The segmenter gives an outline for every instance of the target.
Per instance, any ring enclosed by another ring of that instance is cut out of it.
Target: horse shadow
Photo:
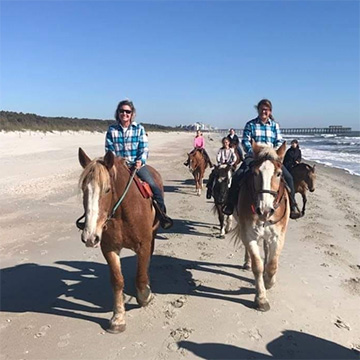
[[[30,312],[56,315],[74,318],[97,323],[104,329],[108,326],[108,319],[104,318],[104,314],[112,311],[113,298],[109,275],[109,268],[106,264],[89,261],[59,261],[52,265],[44,265],[29,263],[2,269],[0,273],[1,283],[1,298],[0,311],[18,313]],[[224,295],[221,290],[203,286],[192,276],[192,270],[219,274],[252,283],[253,281],[237,273],[241,266],[226,264],[186,260],[178,258],[160,255],[153,255],[150,268],[151,287],[154,294],[172,294],[196,296],[206,298],[220,299],[240,303],[247,307],[252,307],[252,303],[235,295],[253,292],[253,289],[241,289]],[[132,303],[136,293],[135,287],[136,255],[122,258],[121,263],[125,284],[124,292],[128,297],[126,301],[126,312],[140,307]]]
[[[168,233],[166,234],[176,234],[189,235],[205,237],[211,237],[213,234],[213,232],[205,232],[200,230],[201,228],[205,230],[206,229],[214,229],[214,223],[208,223],[190,220],[178,219],[173,219],[173,225],[169,230],[165,230],[159,227],[158,234]],[[159,238],[157,235],[157,239]]]
[[[169,186],[171,185],[165,185],[164,188],[164,192],[171,192],[189,195],[198,196],[194,190],[195,182],[194,178],[190,178],[192,179],[178,180],[167,180],[168,183],[177,183],[180,185]],[[204,186],[205,187],[208,181],[205,177],[203,180]]]
[[[189,341],[179,341],[177,344],[180,348],[188,350],[200,358],[207,359],[299,359],[359,359],[359,352],[345,347],[328,340],[323,339],[306,333],[292,330],[284,330],[282,335],[268,343],[266,347],[270,355],[232,345],[217,343],[207,343],[199,344]]]

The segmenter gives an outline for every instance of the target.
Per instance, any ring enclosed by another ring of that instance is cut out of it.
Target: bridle
[[[276,211],[279,207],[284,198],[285,190],[285,182],[283,178],[281,176],[279,188],[277,191],[267,189],[255,190],[254,183],[254,181],[247,181],[247,186],[248,184],[249,191],[252,196],[252,200],[251,209],[254,215],[255,213],[256,215],[255,207],[255,203],[256,205],[258,195],[263,194],[269,194],[273,196],[274,196],[274,201],[273,206],[275,211],[274,212],[270,217],[274,215]],[[286,213],[286,207],[287,209],[286,205],[284,208],[284,212],[280,218],[274,221],[270,220],[266,222],[264,222],[264,227],[266,223],[273,225],[280,221],[285,215]],[[265,160],[271,160],[266,158]],[[248,179],[250,178],[249,176]],[[286,202],[286,197],[285,200]]]
[[[111,211],[108,212],[109,215],[102,226],[102,228],[105,227],[109,220],[110,220],[115,217],[114,216],[116,211],[124,199],[127,193],[136,174],[137,171],[138,170],[134,168],[133,170],[129,169],[130,177],[128,182],[123,193],[117,201],[113,207]],[[86,213],[84,211],[84,214],[76,220],[76,225],[79,230],[83,231],[85,228],[85,221],[81,222],[82,219],[85,218]]]

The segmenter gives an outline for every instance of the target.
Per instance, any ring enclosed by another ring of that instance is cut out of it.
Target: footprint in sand
[[[34,336],[34,338],[39,338],[45,336],[47,332],[51,327],[51,325],[45,325],[41,327],[39,332],[37,332]]]
[[[60,336],[60,340],[57,344],[58,347],[61,348],[68,346],[70,343],[69,338],[70,340],[70,334],[65,334],[67,335]]]

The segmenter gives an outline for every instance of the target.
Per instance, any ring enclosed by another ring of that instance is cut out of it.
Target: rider
[[[285,155],[283,163],[285,167],[286,167],[289,172],[292,168],[301,162],[301,157],[302,159],[301,153],[301,149],[300,151],[298,140],[295,139],[291,141],[291,146],[287,151]]]
[[[283,143],[279,125],[274,119],[272,115],[272,104],[270,100],[266,99],[262,99],[257,105],[258,117],[247,122],[243,132],[242,144],[246,154],[246,156],[241,166],[234,174],[232,178],[232,182],[227,202],[223,210],[226,215],[231,215],[237,202],[239,189],[241,181],[246,173],[248,172],[253,161],[253,156],[251,142],[252,141],[258,144],[264,144],[272,147],[277,148]],[[301,216],[295,200],[295,192],[293,178],[285,166],[282,166],[282,172],[285,180],[290,189],[290,206],[291,210],[289,218],[296,219]]]
[[[223,145],[219,150],[217,154],[217,164],[220,165],[224,164],[228,164],[232,166],[234,165],[237,159],[234,151],[230,146],[230,141],[228,137],[224,137],[222,140],[222,145]],[[209,199],[211,198],[213,185],[215,178],[215,169],[211,172],[207,185],[207,191],[206,198]]]
[[[154,201],[157,203],[158,207],[157,211],[161,226],[165,229],[169,228],[173,225],[173,221],[166,215],[166,209],[162,192],[155,182],[146,164],[148,153],[148,142],[144,127],[134,121],[136,113],[136,110],[132,102],[128,100],[119,101],[115,114],[116,124],[109,126],[106,136],[105,145],[105,151],[112,151],[115,155],[126,159],[128,166],[137,169],[137,174],[140,179],[148,183],[152,189]]]
[[[206,161],[209,165],[211,169],[213,166],[209,156],[204,147],[205,147],[205,140],[200,130],[197,130],[196,135],[194,139],[194,149],[189,153],[191,154],[198,150],[200,150],[202,153]],[[189,166],[190,161],[188,156],[188,158],[186,162],[184,162],[185,167],[186,166]]]

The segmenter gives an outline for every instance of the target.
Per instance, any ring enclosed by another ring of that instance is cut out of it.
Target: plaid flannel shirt
[[[268,119],[265,125],[258,117],[254,119],[247,122],[243,131],[242,144],[246,154],[252,154],[251,138],[258,144],[265,144],[272,147],[277,148],[282,145],[282,136],[280,130],[279,124],[273,120]]]
[[[120,156],[126,159],[130,165],[134,165],[137,160],[141,160],[142,164],[145,164],[149,153],[148,146],[148,140],[143,126],[134,122],[129,125],[125,132],[119,123],[109,126],[106,136],[105,147],[105,151],[112,151],[116,156]]]

